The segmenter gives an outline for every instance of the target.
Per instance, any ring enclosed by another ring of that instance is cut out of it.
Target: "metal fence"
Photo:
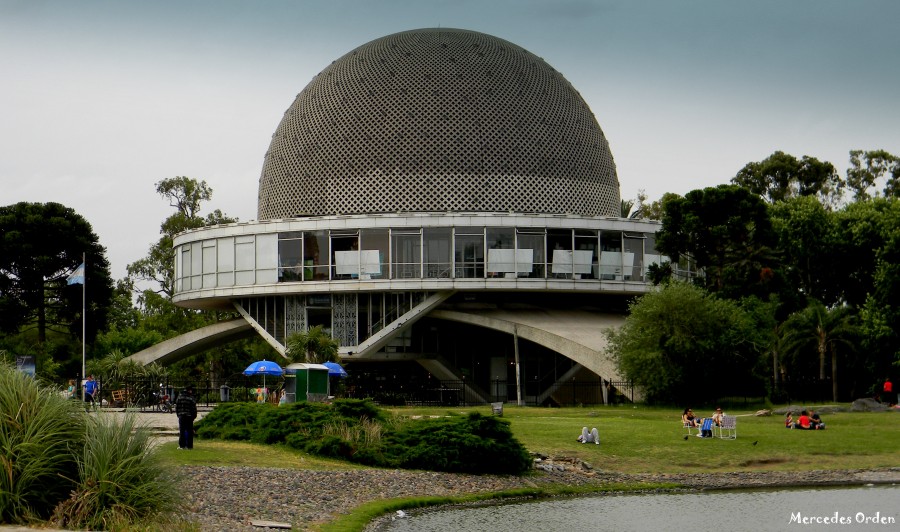
[[[173,403],[186,386],[192,386],[199,407],[212,407],[221,402],[257,402],[261,385],[255,377],[232,378],[226,380],[176,379],[153,380],[133,379],[116,382],[99,381],[100,397],[104,406],[145,411],[162,411],[165,399]],[[469,406],[499,402],[516,404],[519,398],[515,383],[502,380],[491,381],[487,390],[464,380],[433,380],[424,386],[407,382],[386,384],[375,381],[370,383],[356,382],[350,387],[336,387],[336,397],[369,398],[382,405],[397,406]],[[635,390],[632,383],[625,381],[605,381],[574,381],[561,383],[548,392],[544,382],[530,381],[522,383],[522,404],[530,406],[561,406],[633,403]],[[281,383],[268,384],[268,393],[264,400],[275,403]]]

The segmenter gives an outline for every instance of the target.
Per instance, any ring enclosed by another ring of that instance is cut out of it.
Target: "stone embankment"
[[[198,523],[203,531],[236,531],[265,530],[250,524],[254,521],[290,523],[297,530],[304,530],[314,523],[331,520],[359,505],[374,500],[403,497],[450,496],[562,484],[583,486],[616,483],[659,482],[676,483],[691,489],[711,489],[840,485],[860,485],[872,483],[900,483],[900,468],[873,470],[787,472],[753,472],[682,474],[650,474],[630,475],[593,469],[590,464],[566,458],[536,461],[536,474],[523,477],[486,476],[394,470],[319,471],[220,467],[185,467],[184,472],[189,478],[185,499],[189,507],[187,518]]]

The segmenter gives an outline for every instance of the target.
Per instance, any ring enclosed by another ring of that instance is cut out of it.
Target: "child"
[[[792,429],[794,426],[793,418],[792,416],[792,412],[788,411],[785,416],[785,428]]]

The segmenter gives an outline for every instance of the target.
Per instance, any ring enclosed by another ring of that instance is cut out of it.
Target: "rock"
[[[764,409],[762,410],[758,410],[755,414],[755,416],[759,417],[770,416],[772,415],[772,411]]]
[[[870,398],[862,398],[854,401],[849,409],[853,412],[880,412],[888,410],[889,406]]]

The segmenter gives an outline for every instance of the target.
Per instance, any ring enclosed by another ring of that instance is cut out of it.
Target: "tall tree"
[[[872,197],[871,189],[876,188],[880,180],[885,179],[882,191],[884,197],[900,197],[900,157],[891,154],[884,150],[873,150],[869,151],[854,150],[850,152],[850,166],[847,171],[847,184],[854,192],[856,200],[866,200]],[[874,196],[879,196],[879,191],[875,191]]]
[[[798,350],[808,347],[813,347],[819,359],[819,379],[823,382],[826,378],[826,363],[830,354],[832,389],[832,401],[838,401],[838,354],[839,348],[849,351],[853,350],[858,332],[854,322],[854,317],[847,307],[826,308],[820,301],[811,300],[809,306],[789,318],[786,323],[789,350]]]
[[[656,248],[676,262],[683,256],[691,257],[705,273],[704,283],[708,289],[727,297],[738,298],[752,294],[763,295],[771,289],[767,286],[776,273],[775,240],[766,204],[756,195],[743,188],[733,185],[720,185],[690,192],[682,198],[674,198],[666,202],[661,230],[657,234]]]
[[[176,209],[175,213],[164,220],[160,228],[161,238],[150,249],[147,256],[127,266],[128,275],[134,281],[149,281],[157,287],[154,291],[170,299],[174,294],[174,256],[173,237],[180,232],[216,224],[236,222],[218,210],[213,211],[204,218],[200,216],[201,203],[210,199],[213,191],[205,181],[198,181],[192,178],[180,176],[175,178],[165,179],[156,184],[156,191]]]
[[[773,229],[777,237],[783,275],[788,286],[793,288],[793,298],[783,294],[785,302],[796,302],[794,311],[806,305],[805,298],[813,297],[828,306],[836,305],[842,299],[841,278],[836,266],[840,241],[838,234],[837,216],[812,197],[795,197],[777,203],[770,208]]]
[[[105,328],[113,289],[105,250],[100,244],[89,223],[72,209],[57,203],[34,203],[23,202],[0,208],[0,330],[9,333],[19,332],[24,328],[36,328],[39,343],[45,343],[49,328],[68,330],[76,337],[81,337],[82,309],[86,305],[86,342],[90,343],[98,331]],[[81,263],[86,255],[86,301],[83,306],[81,285],[68,285],[66,279]]]
[[[615,359],[624,375],[642,387],[649,402],[694,402],[711,401],[724,395],[759,392],[763,383],[754,373],[766,340],[760,337],[759,329],[735,302],[718,298],[695,286],[676,281],[643,296],[632,304],[623,327],[608,331],[608,351]]]
[[[206,182],[187,177],[180,176],[156,182],[156,192],[174,208],[175,212],[162,222],[160,230],[161,238],[150,247],[147,256],[127,266],[129,281],[135,287],[141,281],[151,283],[152,287],[141,290],[137,299],[141,312],[141,328],[158,333],[167,338],[201,327],[222,319],[231,319],[235,313],[199,311],[178,307],[170,301],[174,293],[174,254],[173,239],[176,234],[183,231],[223,223],[236,222],[217,209],[203,218],[200,213],[203,202],[211,199],[213,191]],[[228,372],[224,362],[226,349],[219,350],[214,356],[200,357],[179,363],[185,371],[194,376],[206,372],[213,380]],[[135,339],[132,335],[128,338],[117,338],[117,343]],[[143,338],[149,338],[153,335],[145,334]]]
[[[823,204],[833,206],[837,205],[843,192],[844,183],[833,165],[805,155],[800,159],[780,151],[777,151],[762,161],[749,163],[742,168],[731,182],[747,189],[772,203],[795,197],[811,196],[818,197]]]

